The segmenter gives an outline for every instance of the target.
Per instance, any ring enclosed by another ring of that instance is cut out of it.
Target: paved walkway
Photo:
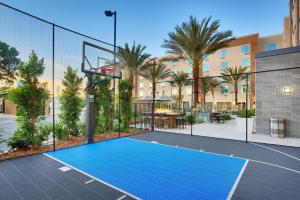
[[[231,119],[233,120],[226,121],[222,124],[214,123],[202,123],[193,125],[193,135],[205,136],[210,137],[229,139],[246,141],[246,130],[240,130],[237,125],[236,119]],[[294,138],[288,137],[282,138],[274,138],[269,135],[265,134],[254,133],[256,134],[248,133],[248,140],[254,142],[283,145],[289,146],[300,147],[300,138]],[[185,129],[162,129],[156,128],[155,130],[159,131],[179,133],[186,134],[191,134],[191,128],[189,124]]]

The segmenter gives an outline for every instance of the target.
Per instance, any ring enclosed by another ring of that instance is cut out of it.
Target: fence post
[[[246,110],[246,142],[248,142],[248,91],[249,93],[248,86],[249,88],[248,79],[248,75],[250,74],[246,73],[246,106],[245,104]]]
[[[192,78],[191,89],[192,92],[191,97],[191,115],[193,115],[193,97],[194,93],[193,88],[193,80]],[[192,125],[193,127],[192,123],[190,123],[191,127],[191,136],[193,136],[193,132]]]
[[[55,88],[54,82],[55,78],[54,72],[55,73],[54,67],[55,67],[55,35],[55,24],[52,24],[52,116],[53,124],[52,128],[53,138],[53,148],[54,152],[56,150],[55,135],[55,96],[54,92]]]
[[[121,78],[119,79],[118,90],[119,90],[118,93],[119,93],[118,98],[118,133],[120,138],[121,136],[121,129],[120,131],[121,127],[120,125],[121,121],[121,112],[120,107],[121,109],[120,102],[120,86]]]

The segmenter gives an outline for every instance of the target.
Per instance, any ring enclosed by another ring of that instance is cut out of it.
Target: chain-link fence
[[[92,74],[93,85],[89,83],[88,74],[82,72],[83,42],[87,42],[112,52],[114,51],[114,46],[110,44],[49,22],[3,4],[0,4],[0,46],[1,50],[0,95],[0,155],[1,159],[6,159],[54,150],[83,144],[87,143],[88,121],[93,121],[93,140],[97,141],[131,135],[144,130],[135,123],[138,118],[137,109],[126,90],[126,81],[119,79]],[[87,116],[87,106],[90,95],[86,95],[90,86],[93,90],[94,108],[90,111],[94,115],[92,119]],[[94,61],[102,56],[102,59],[111,59],[107,54],[101,53],[95,54],[91,53],[85,56]],[[90,63],[97,68],[99,63]]]
[[[192,79],[192,72],[191,67],[186,66],[189,75],[181,82],[169,74],[169,77],[154,77],[160,63],[157,59],[146,58],[143,63],[149,69],[142,72],[137,72],[128,80],[128,73],[118,78],[100,75],[96,73],[91,74],[82,72],[83,61],[92,68],[99,69],[99,59],[110,61],[114,58],[107,54],[87,51],[83,58],[83,43],[87,42],[108,52],[114,52],[114,46],[110,44],[49,22],[0,3],[0,61],[1,65],[0,78],[0,145],[1,159],[5,159],[79,145],[86,143],[90,129],[93,134],[93,140],[98,141],[130,135],[153,130],[159,131],[218,138],[294,146],[300,146],[299,123],[299,67],[298,54],[282,55],[279,59],[270,57],[264,58],[257,57],[256,72],[210,76],[202,76],[198,80]],[[174,61],[169,61],[169,68],[176,73],[176,68],[172,67]],[[87,106],[92,102],[93,107]]]

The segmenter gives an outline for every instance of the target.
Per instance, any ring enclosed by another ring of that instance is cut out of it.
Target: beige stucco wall
[[[241,52],[241,48],[242,44],[237,46],[227,47],[227,56],[223,58],[220,55],[220,50],[211,55],[208,56],[208,60],[203,62],[203,64],[209,64],[209,71],[205,72],[204,71],[204,75],[209,76],[219,76],[221,72],[220,63],[224,61],[228,61],[228,66],[240,66],[242,59],[251,59],[250,54],[245,54]],[[216,88],[214,92],[214,102],[225,102],[230,103],[234,101],[233,88],[231,84],[223,84],[229,86],[229,93],[225,94],[220,94],[220,87]],[[178,87],[171,87],[169,83],[157,83],[157,95],[165,95],[169,96],[178,94]],[[152,94],[152,84],[146,80],[139,76],[138,81],[138,96],[146,96]],[[182,70],[188,73],[188,69],[192,65],[187,61],[177,61],[175,67],[172,67],[173,63],[171,62],[165,62],[165,65],[174,72]],[[189,105],[191,105],[192,86],[185,86],[182,92],[184,102],[189,102]],[[242,85],[245,85],[245,81],[242,81],[239,86],[238,101],[241,102],[246,102],[246,94],[242,92]],[[209,92],[206,97],[206,102],[213,102],[212,94]],[[193,75],[190,73],[190,78]],[[165,80],[171,80],[170,79]]]
[[[290,29],[290,19],[288,16],[284,18],[283,29],[284,30],[283,33],[283,48],[286,48],[291,46],[291,42]]]
[[[276,45],[277,49],[284,48],[283,39],[283,34],[275,34],[277,35],[266,36],[268,37],[263,37],[259,38],[259,51],[264,51],[268,50],[266,49],[266,45],[269,43],[276,43]]]

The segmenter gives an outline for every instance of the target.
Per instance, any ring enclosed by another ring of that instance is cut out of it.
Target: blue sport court
[[[128,194],[136,198],[144,199],[230,199],[249,160],[199,151],[173,146],[166,145],[129,138],[119,138],[91,144],[74,147],[47,153],[47,155],[93,178]]]

